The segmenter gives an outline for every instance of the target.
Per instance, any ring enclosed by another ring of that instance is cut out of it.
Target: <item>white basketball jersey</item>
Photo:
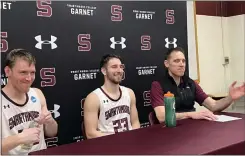
[[[37,95],[34,89],[30,88],[29,92],[27,94],[27,99],[24,105],[22,106],[21,106],[17,104],[8,97],[3,91],[1,92],[2,96],[1,95],[2,101],[2,139],[7,137],[10,136],[15,135],[30,127],[30,124],[33,124],[33,119],[38,117],[41,112],[41,104]],[[11,150],[10,150],[8,154],[13,155],[28,155],[28,153],[39,150],[48,148],[46,146],[46,145],[44,137],[43,124],[41,127],[40,139],[40,143],[33,145],[31,149],[28,150],[26,149],[21,148],[21,144],[15,148]]]
[[[102,88],[97,88],[97,89],[93,91],[98,97],[100,101],[100,111],[99,115],[98,128],[101,132],[108,133],[116,133],[124,131],[132,130],[132,127],[130,117],[130,103],[131,101],[129,93],[127,88],[120,85],[120,89],[121,95],[117,100],[112,99],[104,92]]]

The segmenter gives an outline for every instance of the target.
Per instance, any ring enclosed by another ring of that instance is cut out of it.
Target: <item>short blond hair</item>
[[[34,56],[31,53],[24,49],[14,49],[12,50],[7,54],[5,62],[5,66],[7,66],[11,68],[13,68],[15,64],[17,59],[20,58],[25,60],[29,62],[30,65],[33,64],[35,65],[36,64],[36,60]]]

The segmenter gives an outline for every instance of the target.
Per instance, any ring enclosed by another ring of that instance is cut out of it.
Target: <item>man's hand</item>
[[[20,133],[19,134],[19,139],[20,139],[22,144],[30,144],[34,143],[39,142],[40,139],[39,135],[40,137],[40,129],[38,128],[27,128],[29,129],[25,129]]]
[[[39,125],[51,123],[53,120],[53,116],[52,118],[51,112],[47,111],[46,112],[42,112],[38,118],[34,120],[39,124]]]
[[[212,112],[207,110],[208,111],[194,112],[188,112],[188,116],[193,119],[202,119],[211,120],[212,121],[217,120],[217,118]]]
[[[237,82],[235,82],[237,81],[233,82],[231,86],[229,88],[229,94],[232,99],[232,100],[236,100],[240,98],[245,95],[245,83],[242,83],[244,84],[238,87],[235,87],[235,86]]]

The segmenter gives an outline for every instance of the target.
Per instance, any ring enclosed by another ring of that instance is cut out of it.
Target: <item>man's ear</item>
[[[7,77],[11,74],[11,68],[8,66],[7,65],[4,69],[5,73]]]
[[[101,69],[102,74],[105,75],[106,75],[106,70],[103,66]]]
[[[169,63],[168,60],[166,60],[165,59],[164,64],[167,69],[169,67]]]

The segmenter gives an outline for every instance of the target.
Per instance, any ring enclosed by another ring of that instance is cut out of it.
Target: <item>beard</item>
[[[122,80],[122,75],[124,74],[120,73],[117,73],[113,74],[108,74],[107,79],[111,82],[115,84],[120,84]]]

